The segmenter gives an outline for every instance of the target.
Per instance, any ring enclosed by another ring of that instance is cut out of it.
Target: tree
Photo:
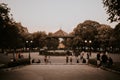
[[[113,47],[115,48],[119,48],[119,52],[120,50],[120,23],[115,26],[113,34],[114,38],[114,43],[112,43]]]
[[[97,38],[98,44],[99,42],[98,47],[104,48],[102,49],[106,50],[107,47],[110,47],[110,43],[109,45],[110,39],[113,39],[111,37],[113,33],[113,29],[108,25],[102,24],[101,25],[97,30],[98,31]]]
[[[1,36],[0,41],[0,48],[4,48],[8,47],[7,43],[9,43],[5,41],[10,40],[6,37],[8,36],[6,34],[8,33],[4,33],[7,31],[5,30],[9,28],[8,27],[11,23],[12,22],[9,16],[10,10],[11,9],[7,7],[7,4],[1,3],[0,6],[0,38]]]
[[[84,46],[85,43],[83,42],[86,40],[91,40],[93,45],[95,43],[93,43],[96,37],[97,33],[97,28],[101,26],[100,25],[98,22],[90,20],[87,20],[82,23],[78,24],[76,28],[74,28],[74,34],[75,36],[73,40],[74,45],[74,47],[76,43],[76,46]],[[78,43],[78,41],[79,41],[79,42]],[[81,45],[78,45],[79,44]]]
[[[67,38],[62,41],[65,46],[66,49],[71,49],[73,44],[72,45],[73,39],[74,38]]]
[[[120,23],[116,25],[114,29],[114,35],[117,40],[120,40]]]
[[[75,36],[73,39],[73,44],[72,42],[73,48],[73,49],[78,48],[83,45],[81,44],[83,40],[82,40],[80,36]]]
[[[87,20],[82,23],[78,24],[78,25],[74,30],[76,37],[78,35],[84,40],[88,39],[89,40],[93,40],[95,36],[97,33],[97,28],[101,26],[100,25],[98,22],[90,20]],[[88,37],[88,35],[89,35],[89,36]]]
[[[109,43],[115,41],[115,38],[112,36],[114,31],[113,30],[109,25],[101,24],[97,23],[99,22],[88,20],[87,20],[82,23],[78,24],[78,25],[74,30],[74,34],[75,36],[73,40],[73,45],[77,47],[84,47],[85,45],[88,46],[92,46],[93,49],[96,50],[99,48],[104,48],[106,51],[106,47],[107,48],[113,45],[114,44]],[[118,34],[119,31],[118,30],[116,34]],[[91,43],[88,42],[91,41]],[[84,42],[87,41],[86,43]]]
[[[34,44],[33,42],[33,47],[37,47],[42,48],[46,46],[46,36],[47,36],[45,32],[43,31],[44,32],[41,31],[37,31],[39,32],[34,32],[32,35],[33,40]]]
[[[0,4],[0,23],[1,27],[5,27],[5,23],[6,24],[12,21],[11,20],[9,13],[10,13],[10,8],[7,7],[7,4],[1,3]]]
[[[24,45],[24,39],[23,34],[25,34],[24,27],[20,24],[14,21],[12,17],[10,15],[10,8],[7,7],[7,4],[1,3],[0,6],[0,38],[1,36],[0,41],[0,48],[4,49],[8,49],[9,47],[9,49],[22,48]]]
[[[19,22],[20,23],[16,22],[11,23],[13,24],[13,26],[17,29],[13,31],[12,29],[11,32],[8,34],[15,35],[17,36],[14,36],[10,39],[14,42],[16,42],[16,44],[14,46],[16,45],[16,48],[21,48],[25,47],[25,43],[26,45],[25,41],[27,40],[27,36],[31,33],[28,32],[27,28],[23,27],[21,23]]]
[[[109,16],[108,20],[112,21],[110,22],[120,21],[120,0],[103,0],[104,7],[106,8],[107,13]]]

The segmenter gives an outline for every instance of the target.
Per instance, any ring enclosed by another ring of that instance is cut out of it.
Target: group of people
[[[103,54],[99,53],[97,53],[97,64],[98,68],[100,66],[105,66],[110,67],[113,63],[113,61],[111,57],[108,57],[106,53],[104,52]]]
[[[44,61],[46,64],[49,63],[51,64],[50,56],[45,55],[44,57]]]
[[[73,53],[69,51],[66,52],[66,64],[70,62],[72,65],[73,59],[72,57],[74,53],[76,59],[76,63],[80,63],[80,61],[82,61],[82,63],[87,63],[89,59],[90,55],[89,53],[86,53],[86,55],[85,55],[85,52],[83,51],[82,52],[76,51]],[[85,57],[85,56],[87,56]],[[80,56],[80,57],[79,57]]]
[[[23,59],[24,57],[22,54],[18,53],[18,59]]]
[[[74,55],[76,62],[77,63],[81,63],[79,62],[84,63],[88,63],[89,61],[89,59],[91,55],[89,52],[83,52],[85,51],[79,52],[81,51],[71,52],[68,50],[66,53],[66,64],[70,63],[71,65],[73,62],[73,55]],[[111,66],[113,63],[113,61],[111,57],[107,57],[109,56],[104,52],[102,55],[99,51],[96,56],[97,60],[97,64],[98,68],[100,66]],[[50,56],[49,55],[45,55],[44,58],[44,60],[45,64],[50,63],[51,64]],[[38,60],[39,63],[42,63],[40,62],[42,61]],[[35,62],[34,58],[32,62]]]
[[[51,64],[50,56],[45,55],[44,58],[44,62],[45,64],[50,63]],[[39,59],[32,59],[32,63],[41,63],[41,60]]]
[[[72,53],[69,51],[67,51],[66,54],[66,64],[70,62],[72,64],[73,59],[72,58]]]
[[[91,53],[82,51],[80,54],[80,59],[82,62],[83,63],[88,63],[88,61],[91,55]],[[86,57],[85,58],[85,56],[86,56]]]

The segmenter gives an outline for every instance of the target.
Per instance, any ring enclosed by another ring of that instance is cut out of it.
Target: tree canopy
[[[26,47],[26,41],[28,41],[33,40],[32,47],[33,48],[39,48],[48,47],[48,49],[57,49],[59,44],[59,39],[57,38],[52,38],[46,36],[52,36],[52,33],[50,33],[47,35],[44,31],[40,31],[32,33],[29,33],[26,27],[23,27],[22,24],[17,22],[13,20],[12,16],[10,14],[10,8],[7,7],[7,4],[1,3],[0,6],[0,38],[0,48],[3,49],[10,49],[21,48]],[[120,23],[117,25],[116,25],[114,29],[110,27],[111,26],[105,24],[101,24],[95,21],[89,20],[87,20],[82,23],[78,24],[71,33],[73,36],[74,34],[74,38],[64,39],[65,40],[61,42],[67,47],[65,48],[74,48],[74,49],[78,48],[82,47],[81,48],[85,47],[85,43],[87,47],[88,46],[92,46],[93,49],[111,47],[115,49],[115,48],[119,48],[120,51],[120,42],[119,44],[120,38]],[[118,0],[103,0],[103,2],[105,6],[109,10],[107,11],[110,16],[109,20],[111,20],[111,22],[115,21],[119,21],[120,17],[119,4],[120,1]],[[116,6],[118,6],[118,8],[113,8],[114,7],[113,3],[115,4],[116,2]],[[108,11],[112,8],[114,9],[112,11]],[[91,41],[90,44],[92,45],[88,45],[89,43],[89,41]],[[87,41],[87,44],[84,42]],[[110,7],[108,6],[109,4],[110,6]],[[118,9],[118,13],[117,11]]]
[[[106,8],[106,11],[109,16],[108,20],[110,20],[112,22],[118,21],[116,22],[120,21],[120,0],[103,0],[104,7]]]
[[[12,48],[10,49],[19,48],[20,48],[24,46],[24,40],[23,42],[24,38],[23,40],[24,36],[24,34],[28,33],[27,32],[27,28],[26,30],[20,23],[15,22],[10,14],[10,8],[7,7],[7,4],[1,3],[0,6],[0,38],[1,36],[0,41],[0,48],[5,48],[3,49],[10,48],[8,49]]]
[[[33,47],[37,47],[41,48],[45,47],[46,43],[46,38],[47,34],[43,31],[42,33],[42,31],[38,32],[40,31],[32,33],[32,36],[33,40],[32,38],[33,42]]]
[[[111,37],[113,33],[113,30],[109,25],[101,24],[95,21],[89,20],[87,20],[82,23],[78,24],[76,28],[74,28],[74,34],[75,36],[73,40],[73,46],[76,47],[84,47],[85,45],[85,41],[87,41],[87,45],[89,44],[90,45],[88,42],[89,41],[91,41],[91,46],[95,49],[100,48],[100,47],[105,48],[109,46],[110,46],[109,43],[112,38]]]

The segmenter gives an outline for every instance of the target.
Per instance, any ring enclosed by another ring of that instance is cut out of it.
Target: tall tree
[[[5,27],[5,23],[6,24],[11,21],[10,18],[11,20],[10,15],[10,8],[7,7],[7,4],[1,3],[0,4],[0,23],[1,27]]]
[[[104,49],[105,51],[107,47],[110,47],[109,41],[110,43],[111,39],[110,41],[113,31],[113,30],[109,25],[101,24],[101,26],[96,30],[98,31],[97,38],[98,43],[99,41],[98,47],[100,47]]]
[[[10,8],[7,7],[7,4],[1,3],[0,6],[0,38],[1,36],[0,41],[0,48],[12,48],[12,49],[14,48],[18,48],[23,47],[24,43],[23,40],[23,36],[21,35],[25,34],[25,28],[20,24],[15,22],[11,16],[10,15]]]
[[[33,42],[33,47],[37,47],[42,48],[46,45],[46,36],[47,36],[45,32],[43,31],[44,32],[41,31],[37,31],[39,32],[35,32],[32,34],[33,40],[34,44]]]
[[[89,40],[93,40],[95,36],[97,33],[97,28],[101,26],[100,25],[98,22],[90,20],[87,20],[82,23],[78,24],[76,28],[74,29],[75,35],[79,35],[83,40],[87,40],[85,39]],[[88,37],[88,35],[89,35],[89,36]]]
[[[97,33],[97,28],[101,26],[100,25],[98,22],[90,20],[87,20],[82,23],[78,24],[76,28],[74,30],[75,38],[74,36],[73,43],[74,47],[75,45],[78,46],[84,46],[85,44],[84,40],[85,42],[85,40],[90,41],[91,39],[92,43],[92,45],[96,37]]]
[[[5,30],[6,32],[7,25],[8,27],[11,22],[9,15],[10,10],[11,9],[7,7],[7,4],[1,3],[0,4],[0,38],[1,36],[0,41],[0,48],[5,48],[7,46],[6,41],[7,40],[6,37],[7,39],[6,35]]]
[[[115,39],[114,44],[113,42],[114,46],[114,47],[119,48],[120,51],[120,23],[116,25],[114,29],[114,34],[113,35]]]
[[[104,7],[106,8],[107,13],[109,16],[108,20],[110,20],[112,22],[118,21],[116,22],[120,21],[120,0],[103,0]]]

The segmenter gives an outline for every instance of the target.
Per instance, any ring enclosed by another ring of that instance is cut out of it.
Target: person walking
[[[86,63],[89,64],[89,60],[90,54],[88,53],[85,55],[87,56],[86,59]]]
[[[67,54],[66,56],[66,64],[68,64],[69,60],[69,58]]]
[[[113,60],[110,56],[108,59],[108,67],[111,67],[113,64]]]
[[[82,51],[80,55],[80,60],[82,60],[84,55],[84,51]]]
[[[100,62],[101,58],[100,53],[97,53],[97,57],[96,55],[97,61],[97,66],[98,68],[101,64],[101,60]]]
[[[72,53],[70,56],[70,62],[72,65]]]
[[[44,60],[45,64],[47,64],[48,60],[47,59],[47,55],[45,55]]]
[[[69,61],[70,51],[68,50],[66,53],[66,65]]]
[[[102,66],[105,66],[103,67],[107,66],[108,57],[107,56],[104,52],[101,58],[102,60]]]
[[[50,63],[51,64],[50,54],[48,57],[48,63]]]

